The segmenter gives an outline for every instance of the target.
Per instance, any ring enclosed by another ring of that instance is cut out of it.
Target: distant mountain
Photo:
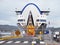
[[[5,25],[0,25],[0,30],[15,30],[19,28],[17,26]]]
[[[0,25],[0,30],[15,30],[19,28],[17,26],[5,25]],[[48,29],[47,27],[47,30],[56,31],[60,31],[60,28],[49,27]]]
[[[47,28],[47,30],[56,31],[60,31],[60,27],[56,28],[52,27],[48,27],[50,28]]]

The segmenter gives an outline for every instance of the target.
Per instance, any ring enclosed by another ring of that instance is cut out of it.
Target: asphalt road
[[[10,40],[6,40],[0,41],[0,45],[29,45],[36,44],[34,45],[40,44],[40,40],[35,39],[37,40],[33,39],[33,37],[22,37],[24,38],[12,39]]]
[[[0,41],[0,45],[34,45],[32,44],[39,45],[46,45],[46,43],[50,43],[49,44],[53,43],[56,44],[54,43],[58,44],[56,42],[52,42],[51,40],[40,41],[39,39],[35,37],[36,38],[32,37],[22,37],[24,38],[20,38],[7,40]]]
[[[6,40],[0,41],[0,45],[34,45],[32,44],[37,45],[47,45],[45,44],[50,45],[55,45],[53,44],[57,45],[60,45],[60,43],[59,43],[52,41],[46,40],[42,42],[41,41],[36,39],[37,40],[33,40],[33,37],[23,37],[25,38],[20,38],[16,39]]]

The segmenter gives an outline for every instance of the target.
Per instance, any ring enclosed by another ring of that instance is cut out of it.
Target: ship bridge
[[[27,25],[27,23],[30,10],[31,11],[33,18],[35,27],[36,26],[38,25],[39,27],[42,23],[46,23],[47,22],[46,19],[47,21],[47,16],[50,11],[41,11],[37,5],[33,3],[28,3],[28,4],[24,6],[24,7],[21,11],[17,10],[19,11],[16,11],[18,17],[17,21],[18,19],[18,21],[22,26]]]

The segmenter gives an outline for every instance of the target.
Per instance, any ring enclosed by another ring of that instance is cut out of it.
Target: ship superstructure
[[[18,17],[17,21],[18,19],[18,25],[19,25],[24,28],[27,28],[25,27],[29,24],[31,24],[36,28],[34,29],[38,32],[46,29],[47,23],[47,16],[50,11],[41,11],[37,5],[33,3],[30,3],[26,5],[22,10],[23,11],[18,11],[20,10],[16,11]]]

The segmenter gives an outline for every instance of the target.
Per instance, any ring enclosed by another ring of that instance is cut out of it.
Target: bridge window
[[[45,22],[47,21],[43,19],[38,19],[35,21],[40,22],[38,21]]]
[[[39,20],[42,22],[46,22],[46,20]]]
[[[39,19],[35,20],[38,21],[39,21]]]
[[[26,21],[23,19],[18,19],[18,21]]]

